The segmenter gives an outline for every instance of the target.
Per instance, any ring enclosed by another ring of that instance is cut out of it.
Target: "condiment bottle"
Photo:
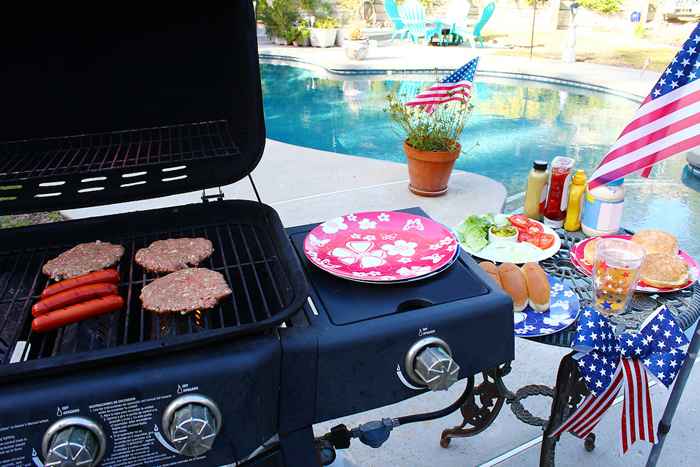
[[[533,162],[533,167],[528,175],[526,192],[524,204],[524,214],[531,219],[542,220],[542,215],[541,209],[546,198],[547,190],[548,174],[547,170],[548,162],[541,160],[537,160]]]
[[[587,178],[584,170],[579,169],[576,172],[572,180],[572,184],[569,191],[568,205],[564,225],[564,229],[571,232],[578,231],[581,226],[581,217],[583,206],[584,196],[586,189],[586,182]]]
[[[586,191],[582,219],[582,230],[585,235],[590,236],[597,236],[615,234],[619,232],[623,213],[624,205],[625,189],[623,183],[623,178]]]
[[[543,212],[544,224],[554,228],[562,228],[566,212],[568,201],[568,191],[571,180],[571,174],[575,161],[571,158],[560,156],[556,156],[552,162],[550,171],[548,192]]]

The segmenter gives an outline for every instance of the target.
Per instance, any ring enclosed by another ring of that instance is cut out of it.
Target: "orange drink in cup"
[[[593,272],[593,282],[595,297],[595,307],[602,314],[608,316],[615,315],[623,312],[631,299],[637,284],[640,268],[644,260],[645,252],[641,246],[629,240],[613,238],[599,240]]]

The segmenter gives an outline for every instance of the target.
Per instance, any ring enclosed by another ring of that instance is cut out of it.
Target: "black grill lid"
[[[117,4],[74,2],[38,6],[24,1],[8,4],[3,12],[4,26],[0,32],[0,57],[4,70],[0,75],[0,212],[26,212],[91,206],[153,197],[230,184],[244,177],[254,169],[262,155],[265,137],[253,2],[237,1],[224,3],[124,2]]]

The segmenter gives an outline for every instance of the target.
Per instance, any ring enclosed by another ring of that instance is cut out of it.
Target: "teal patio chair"
[[[459,29],[463,31],[467,30],[467,16],[470,8],[470,4],[468,0],[453,0],[448,4],[444,17],[436,19],[434,27],[427,32],[426,37],[427,42],[429,45],[433,37],[437,35],[439,39],[439,45],[448,45],[447,36],[452,36],[449,43],[456,44],[458,35],[454,32]],[[442,35],[443,31],[449,29],[449,35]]]
[[[460,22],[456,22],[453,27],[453,33],[459,36],[464,40],[469,42],[473,48],[478,41],[479,46],[483,48],[483,38],[481,34],[482,30],[491,18],[495,10],[495,3],[491,1],[483,10],[480,19],[474,26],[473,30],[471,30],[466,26],[467,10],[464,15],[460,20]]]
[[[391,39],[392,41],[396,38],[404,39],[408,33],[408,30],[399,15],[398,8],[395,0],[384,0],[384,8],[388,18],[392,22],[394,29]]]
[[[408,35],[414,43],[418,43],[420,38],[426,36],[427,32],[425,14],[425,10],[418,0],[407,0],[406,2],[398,7],[399,16],[408,30]]]

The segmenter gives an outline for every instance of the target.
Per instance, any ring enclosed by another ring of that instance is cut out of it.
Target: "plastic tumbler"
[[[635,290],[639,274],[639,270],[645,258],[645,251],[641,246],[629,240],[613,238],[599,240],[593,272],[593,278],[596,309],[602,314],[608,316],[622,313],[628,304]]]

